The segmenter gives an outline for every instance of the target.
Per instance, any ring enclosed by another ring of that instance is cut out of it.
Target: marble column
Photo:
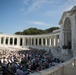
[[[25,48],[25,38],[22,38],[22,47]]]
[[[58,40],[57,39],[57,34],[55,37],[55,46],[57,47]]]
[[[45,44],[47,47],[47,38],[45,38]]]
[[[34,43],[34,39],[32,38],[31,40],[33,41],[31,42],[33,47]]]
[[[34,45],[36,45],[36,38],[34,38]]]
[[[25,47],[26,45],[26,37],[25,39]]]
[[[8,37],[8,47],[10,44],[10,37]]]
[[[29,45],[29,37],[28,39],[28,47]]]
[[[13,39],[13,43],[12,41],[14,47],[14,37],[12,37]]]
[[[27,38],[27,47],[29,44],[29,38]]]
[[[32,38],[29,39],[31,39],[30,41],[31,47],[32,45]]]
[[[49,38],[49,46],[51,46],[51,38]]]
[[[27,44],[29,47],[29,38],[27,38]]]
[[[54,46],[56,46],[56,38],[54,36]]]
[[[29,45],[31,45],[31,38],[29,38]]]
[[[6,38],[6,37],[4,37],[3,40],[3,45],[7,45],[5,44]]]
[[[47,46],[49,46],[49,38],[47,38]]]
[[[17,41],[17,46],[20,46],[20,38],[18,36]]]

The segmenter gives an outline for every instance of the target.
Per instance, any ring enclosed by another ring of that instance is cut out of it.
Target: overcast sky
[[[62,15],[64,11],[68,11],[69,10],[74,6],[76,5],[76,0],[0,0],[0,32],[2,32],[6,34],[13,34],[18,31],[23,31],[25,29],[29,29],[27,28],[34,27],[40,29],[46,29],[51,27],[56,26],[56,27],[60,25],[58,24]]]

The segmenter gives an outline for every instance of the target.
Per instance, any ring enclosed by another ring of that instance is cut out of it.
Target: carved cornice
[[[64,12],[60,20],[59,24],[60,26],[63,22],[63,19],[66,17],[71,16],[75,14],[76,14],[76,6],[75,6],[69,11]]]

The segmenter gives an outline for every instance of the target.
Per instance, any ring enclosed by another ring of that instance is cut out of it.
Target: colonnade
[[[25,48],[26,46],[30,46],[28,47],[33,46],[47,46],[45,47],[56,46],[56,48],[59,44],[59,35],[49,36],[50,35],[44,36],[38,36],[34,35],[30,36],[32,35],[28,36],[23,35],[19,36],[15,35],[9,36],[11,35],[5,36],[7,35],[3,35],[1,36],[0,34],[0,46],[14,46],[12,47],[18,46],[16,47],[21,47]]]

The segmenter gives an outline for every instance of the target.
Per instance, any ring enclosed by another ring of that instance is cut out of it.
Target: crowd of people
[[[8,51],[5,56],[1,58],[1,60],[2,66],[3,66],[12,72],[16,75],[28,75],[28,74],[36,72],[41,71],[45,69],[49,68],[55,65],[54,62],[56,63],[60,63],[64,62],[60,60],[51,56],[51,54],[49,54],[49,51],[47,54],[46,50],[42,50],[34,49],[31,48],[30,50],[26,50],[16,51]]]

